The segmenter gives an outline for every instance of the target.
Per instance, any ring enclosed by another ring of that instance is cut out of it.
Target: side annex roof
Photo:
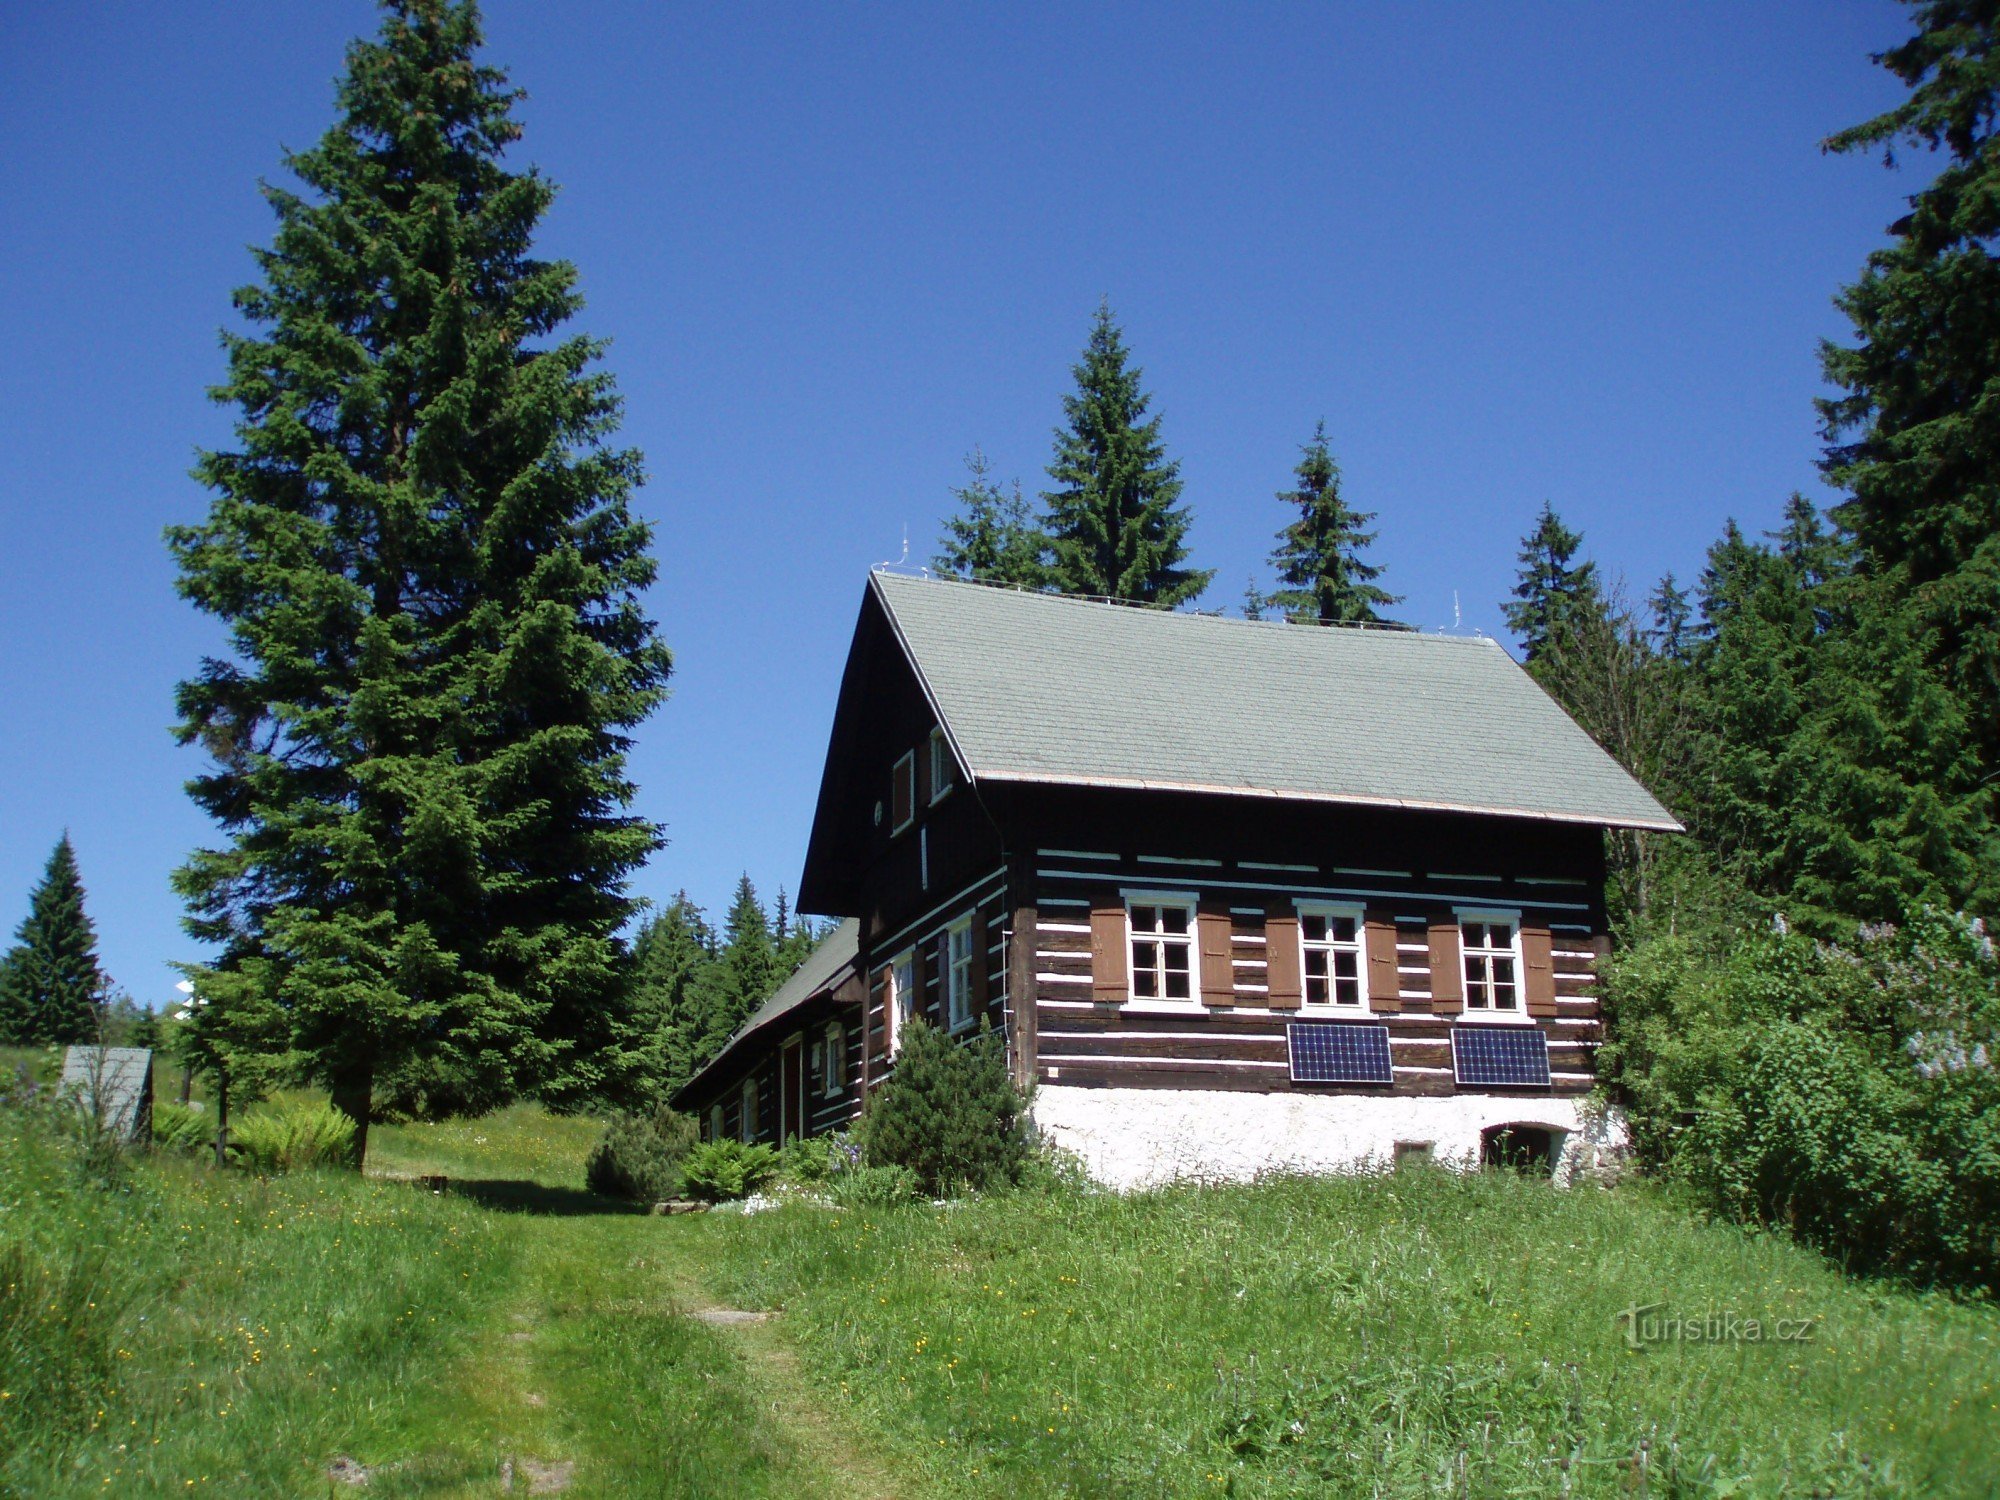
[[[727,1065],[742,1046],[759,1033],[820,994],[838,987],[851,971],[858,954],[859,922],[851,918],[840,921],[791,977],[748,1016],[713,1059],[675,1093],[676,1107],[699,1083]]]

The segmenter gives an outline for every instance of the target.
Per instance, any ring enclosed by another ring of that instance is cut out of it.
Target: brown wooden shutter
[[[1372,910],[1365,913],[1364,924],[1368,998],[1371,1010],[1378,1013],[1399,1013],[1401,1008],[1396,928],[1393,918],[1388,912]]]
[[[1460,1014],[1463,1009],[1463,977],[1459,925],[1455,914],[1448,912],[1432,913],[1429,929],[1430,980],[1433,1012],[1441,1014]]]
[[[1122,1004],[1128,998],[1129,986],[1126,910],[1122,899],[1113,894],[1102,894],[1094,900],[1091,915],[1091,950],[1093,999],[1099,1003]]]
[[[898,760],[892,771],[891,824],[892,831],[899,829],[909,823],[913,815],[914,781],[914,757],[906,757]]]
[[[915,807],[921,809],[928,806],[931,799],[929,743],[927,739],[919,743],[914,753],[913,775]]]
[[[975,907],[971,916],[969,937],[972,959],[970,981],[969,1012],[976,1019],[985,1014],[989,1003],[989,963],[987,923],[982,909]]]
[[[1294,907],[1274,905],[1268,909],[1265,925],[1268,1003],[1272,1009],[1298,1009],[1302,1001],[1302,974],[1298,915]]]
[[[1235,994],[1231,918],[1226,906],[1203,903],[1197,914],[1201,1001],[1209,1007],[1225,1007],[1235,1004]]]
[[[1519,931],[1525,971],[1524,986],[1526,1013],[1534,1017],[1553,1017],[1557,1012],[1553,970],[1552,935],[1546,927],[1523,927]]]

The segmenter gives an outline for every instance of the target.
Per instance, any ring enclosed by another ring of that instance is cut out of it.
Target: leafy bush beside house
[[[962,1043],[917,1019],[906,1026],[893,1073],[868,1103],[859,1129],[869,1166],[900,1166],[911,1170],[921,1191],[936,1197],[965,1189],[984,1191],[1017,1183],[1030,1156],[1025,1097],[1010,1077],[1000,1037],[982,1023],[979,1036]]]
[[[692,1197],[710,1202],[722,1202],[743,1198],[779,1175],[778,1153],[764,1144],[747,1145],[732,1139],[725,1138],[696,1144],[687,1154],[682,1166],[685,1189]]]
[[[700,1135],[695,1120],[663,1106],[649,1114],[631,1114],[614,1117],[585,1163],[585,1180],[591,1192],[647,1203],[679,1197],[683,1189],[683,1162]]]
[[[1760,931],[1646,937],[1612,963],[1607,978],[1608,1039],[1600,1063],[1629,1107],[1636,1147],[1647,1165],[1692,1189],[1706,1206],[1746,1222],[1783,1227],[1853,1268],[1989,1293],[2000,1291],[2000,970],[1990,941],[1976,923],[1928,914],[1900,929],[1870,929],[1849,945],[1821,943],[1777,925]]]

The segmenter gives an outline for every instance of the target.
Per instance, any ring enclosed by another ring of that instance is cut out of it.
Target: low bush
[[[198,1110],[170,1102],[156,1102],[153,1112],[153,1143],[158,1150],[193,1156],[210,1147],[213,1139],[213,1124],[209,1116]]]
[[[747,1145],[730,1138],[697,1144],[688,1152],[681,1165],[685,1191],[694,1198],[710,1202],[722,1202],[743,1198],[772,1180],[779,1171],[779,1154],[763,1144]]]
[[[260,1175],[270,1176],[307,1168],[351,1165],[353,1157],[354,1122],[327,1104],[290,1104],[247,1116],[230,1130],[229,1149],[235,1161]]]
[[[915,1020],[905,1030],[893,1072],[868,1103],[860,1131],[868,1165],[905,1167],[914,1173],[921,1191],[930,1196],[995,1189],[1018,1183],[1030,1155],[1025,1116],[1026,1098],[1010,1077],[1000,1037],[983,1024],[976,1038],[962,1042]]]
[[[693,1118],[664,1107],[649,1114],[621,1115],[612,1120],[585,1163],[585,1181],[591,1192],[641,1202],[656,1202],[679,1197],[683,1191],[683,1162],[698,1139],[698,1128]]]
[[[860,1165],[861,1153],[859,1145],[845,1131],[789,1140],[778,1152],[780,1181],[806,1188],[819,1188]]]
[[[848,1209],[884,1207],[917,1199],[920,1195],[917,1177],[911,1169],[901,1166],[859,1166],[838,1173],[826,1181],[826,1191],[836,1205]]]

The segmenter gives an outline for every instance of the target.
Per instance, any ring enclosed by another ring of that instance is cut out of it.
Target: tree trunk
[[[226,1067],[218,1060],[215,1073],[216,1081],[217,1125],[215,1140],[215,1151],[216,1165],[219,1169],[227,1166],[228,1122],[228,1085]]]
[[[365,1160],[372,1104],[373,1062],[364,1062],[355,1069],[336,1078],[330,1091],[330,1101],[333,1107],[353,1121],[354,1131],[351,1165],[357,1172],[362,1170]]]

